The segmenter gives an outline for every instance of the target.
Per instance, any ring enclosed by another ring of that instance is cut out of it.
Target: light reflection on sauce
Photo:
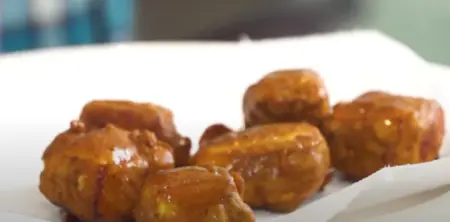
[[[137,167],[144,168],[148,166],[147,161],[144,160],[140,158],[136,158],[136,152],[135,148],[121,148],[117,147],[113,149],[112,154],[112,159],[114,163],[118,166],[130,167]]]
[[[172,154],[173,153],[168,152],[165,152],[161,153],[161,155],[154,155],[154,158],[155,162],[170,163],[174,164],[174,158]]]
[[[112,153],[112,158],[115,164],[119,165],[129,163],[133,155],[133,153],[131,150],[124,148],[115,148]]]

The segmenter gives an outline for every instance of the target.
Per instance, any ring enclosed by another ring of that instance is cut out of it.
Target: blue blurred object
[[[0,52],[11,52],[38,48],[59,46],[97,43],[101,43],[130,40],[132,36],[133,10],[134,0],[0,0]]]

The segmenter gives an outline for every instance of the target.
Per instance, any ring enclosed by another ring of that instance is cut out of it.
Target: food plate
[[[395,93],[436,98],[441,102],[445,110],[450,112],[450,100],[444,97],[445,87],[442,82],[449,82],[443,71],[439,71],[403,46],[375,32],[355,32],[297,39],[289,39],[237,44],[227,43],[177,43],[131,44],[69,49],[50,50],[26,54],[16,54],[0,58],[0,97],[2,104],[0,119],[0,148],[3,154],[0,163],[0,210],[27,215],[45,220],[57,222],[61,221],[59,211],[45,200],[39,193],[37,186],[42,165],[40,157],[44,148],[57,133],[67,128],[69,121],[77,117],[83,104],[93,99],[131,99],[137,101],[149,101],[161,104],[173,110],[179,131],[196,140],[207,126],[213,123],[222,122],[236,129],[242,127],[241,103],[243,94],[247,86],[268,72],[284,68],[313,68],[323,77],[330,94],[332,103],[341,100],[351,99],[365,91],[373,89],[385,90]],[[348,183],[335,180],[316,199],[347,187]],[[258,221],[283,220],[285,215],[257,212]],[[447,136],[443,148],[449,147]],[[296,220],[301,221],[301,214]]]

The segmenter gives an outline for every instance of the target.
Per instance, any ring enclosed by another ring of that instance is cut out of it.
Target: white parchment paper
[[[210,123],[222,122],[236,128],[242,125],[241,102],[242,96],[247,86],[268,72],[285,68],[312,68],[318,71],[324,79],[333,103],[342,100],[351,99],[368,90],[386,90],[394,93],[435,98],[442,104],[446,113],[450,113],[450,99],[447,88],[450,81],[450,69],[426,62],[406,46],[375,31],[355,31],[302,38],[293,38],[237,43],[151,43],[123,44],[90,48],[51,50],[28,54],[18,54],[0,57],[0,98],[2,105],[0,120],[0,150],[2,154],[0,164],[0,211],[17,213],[55,222],[60,221],[58,210],[47,202],[39,193],[37,186],[42,164],[39,157],[47,144],[56,134],[67,127],[68,121],[76,117],[83,104],[94,98],[128,99],[158,103],[173,109],[179,130],[195,140]],[[450,203],[450,159],[444,159],[424,164],[386,168],[359,182],[352,184],[335,179],[324,192],[293,213],[284,216],[257,211],[258,221],[279,222],[290,222],[415,221],[448,221],[450,213],[446,206]],[[442,155],[447,157],[450,145],[448,135],[445,136]]]

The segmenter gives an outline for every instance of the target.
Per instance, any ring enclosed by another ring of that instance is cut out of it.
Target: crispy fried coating
[[[233,130],[223,124],[214,124],[205,129],[205,130],[200,138],[199,143],[199,147],[205,146],[204,145],[204,144],[213,139],[219,136],[232,132]]]
[[[244,203],[240,195],[243,191],[243,179],[237,174],[230,174],[226,169],[215,167],[201,168],[203,167],[183,167],[175,169],[160,171],[155,175],[147,179],[143,187],[142,196],[138,205],[135,211],[136,222],[255,222],[255,217],[250,207]]]
[[[45,151],[43,156],[44,168],[40,176],[40,183],[39,188],[42,194],[51,202],[84,221],[103,222],[118,222],[129,221],[133,219],[133,210],[139,198],[142,185],[146,176],[159,170],[173,168],[174,160],[170,145],[157,140],[156,136],[151,132],[145,130],[130,132],[109,124],[100,129],[87,130],[82,122],[74,121],[68,130],[58,135]]]
[[[250,86],[245,93],[243,101],[243,108],[245,120],[245,124],[247,128],[252,126],[270,123],[291,122],[300,122],[305,121],[316,126],[320,126],[323,119],[331,113],[331,109],[327,91],[322,80],[318,74],[311,70],[303,69],[297,70],[282,70],[270,73],[256,83]]]
[[[210,126],[206,129],[200,138],[199,145],[199,147],[207,147],[206,144],[207,142],[212,140],[220,136],[234,131],[225,125],[217,123]],[[334,169],[330,169],[328,172],[320,189],[321,191],[325,189],[326,185],[330,183],[334,176]]]
[[[343,172],[350,180],[358,180],[368,176],[385,166],[389,166],[419,163],[433,160],[438,157],[444,134],[444,113],[438,101],[395,95],[378,91],[372,91],[363,94],[350,102],[342,102],[335,105],[333,114],[325,123],[325,134],[331,150],[332,163],[336,169]]]
[[[265,209],[278,212],[289,212],[295,210],[302,202],[310,197],[320,189],[328,171],[330,160],[328,146],[320,132],[316,127],[306,123],[281,123],[257,126],[238,132],[231,132],[212,139],[205,143],[193,157],[192,163],[201,166],[215,165],[223,167],[233,172],[239,172],[245,180],[245,186],[244,201],[252,207]]]
[[[175,160],[176,166],[182,166],[187,165],[190,157],[191,142],[189,138],[181,136],[177,131],[173,119],[173,114],[169,109],[150,103],[137,103],[129,101],[111,100],[96,100],[85,105],[79,118],[85,123],[87,128],[101,128],[110,123],[122,128],[129,130],[144,129],[154,132],[158,138],[168,143],[174,148]]]

